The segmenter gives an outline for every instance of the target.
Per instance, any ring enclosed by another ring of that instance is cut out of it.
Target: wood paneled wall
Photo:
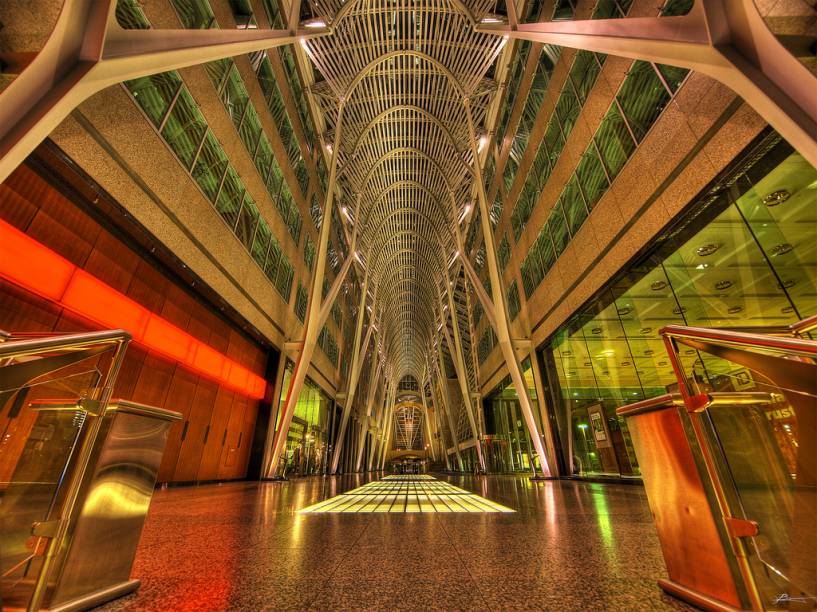
[[[264,349],[245,337],[232,325],[214,313],[148,260],[129,247],[50,185],[30,167],[22,165],[0,187],[0,216],[75,264],[257,374],[264,377],[267,354]],[[159,473],[159,482],[182,482],[233,479],[245,477],[260,402],[228,389],[133,343],[129,346],[113,396],[180,412],[185,418],[172,426]],[[98,329],[97,325],[10,283],[0,280],[0,329],[12,332],[45,332],[86,331]]]

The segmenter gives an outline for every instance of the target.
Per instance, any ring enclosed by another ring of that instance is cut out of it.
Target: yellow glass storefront
[[[329,459],[331,421],[333,417],[333,403],[330,397],[316,384],[307,378],[301,391],[288,434],[285,455],[286,474],[299,476],[324,473]],[[276,429],[280,426],[280,421],[294,366],[290,361],[285,368]]]
[[[584,476],[603,475],[634,477],[640,474],[625,423],[614,414],[617,407],[675,390],[676,380],[658,330],[670,324],[704,327],[750,328],[787,325],[817,313],[817,171],[775,134],[767,134],[687,208],[680,221],[663,232],[640,256],[553,336],[542,352],[564,465],[568,474]],[[718,391],[740,390],[751,384],[751,372],[732,370],[726,361],[709,358],[690,348],[682,356],[699,383]]]

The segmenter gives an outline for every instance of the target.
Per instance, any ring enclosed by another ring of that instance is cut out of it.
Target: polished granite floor
[[[106,605],[105,610],[358,610],[486,610],[660,610],[689,608],[662,593],[655,581],[666,573],[643,489],[637,486],[566,481],[533,482],[516,476],[440,477],[517,511],[513,513],[349,514],[299,514],[298,510],[366,483],[370,478],[352,476],[323,478],[315,477],[283,483],[238,483],[156,491],[132,574],[143,581],[139,592]]]

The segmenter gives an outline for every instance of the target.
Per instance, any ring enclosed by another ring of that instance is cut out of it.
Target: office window
[[[207,128],[207,124],[198,107],[186,88],[183,88],[165,123],[161,133],[162,136],[186,168],[190,168],[200,147]],[[207,148],[207,154],[213,153],[218,158],[218,153],[213,149],[222,149],[211,135],[209,138],[205,138],[204,144]],[[214,190],[212,194],[208,192],[208,196],[212,200],[215,195]],[[219,171],[218,179],[222,173]],[[200,153],[204,153],[203,147]]]
[[[514,320],[517,316],[521,308],[520,298],[516,279],[509,286],[507,292],[507,300],[510,319]]]
[[[299,282],[296,294],[294,309],[296,315],[301,322],[304,322],[307,310],[308,302],[308,293],[306,288]]]
[[[583,155],[579,163],[576,171],[576,175],[578,182],[585,197],[588,209],[591,210],[596,203],[609,186],[604,169],[595,148],[591,144]]]
[[[669,101],[670,96],[650,63],[639,60],[634,63],[623,83],[616,97],[631,128],[636,138],[640,142],[644,137],[646,133]]]

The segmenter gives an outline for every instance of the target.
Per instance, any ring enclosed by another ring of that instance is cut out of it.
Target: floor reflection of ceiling
[[[450,484],[427,475],[407,475],[403,476],[389,476],[300,510],[300,513],[442,513],[511,513],[515,511],[492,501]]]

